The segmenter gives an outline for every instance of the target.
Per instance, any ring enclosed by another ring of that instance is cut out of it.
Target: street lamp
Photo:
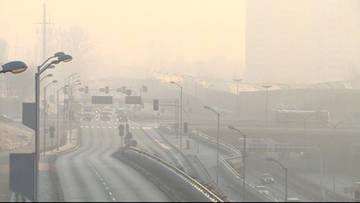
[[[57,128],[56,126],[57,132],[56,130],[57,134],[57,150],[59,150],[60,141],[59,136],[59,122],[60,118],[59,113],[60,108],[59,105],[59,95],[60,91],[65,90],[63,89],[68,88],[68,85],[64,85],[64,86],[58,89],[57,92],[57,120],[56,124]],[[64,112],[63,117],[65,114]],[[64,125],[64,123],[62,124]],[[64,128],[64,126],[62,127]],[[65,98],[65,95],[64,96]]]
[[[265,110],[266,116],[266,123],[267,127],[269,125],[268,110],[268,89],[272,87],[272,85],[262,85],[262,87],[266,89],[266,102],[265,106],[266,112]]]
[[[246,141],[247,135],[242,132],[242,131],[238,129],[233,126],[228,126],[229,129],[237,132],[243,137],[243,150],[242,154],[243,168],[243,174],[242,172],[243,178],[243,198],[245,201],[246,187],[246,173],[245,175],[246,169]]]
[[[44,141],[43,146],[44,146],[43,149],[43,156],[47,155],[46,154],[46,143],[47,127],[46,129],[47,125],[47,96],[46,91],[49,86],[58,82],[57,80],[54,80],[52,81],[43,87],[44,97],[44,108],[43,112],[44,120],[43,118],[44,127],[43,125],[44,131],[43,143]]]
[[[209,106],[204,106],[204,108],[210,111],[211,111],[217,115],[217,153],[216,170],[216,184],[218,187],[218,182],[219,166],[219,144],[220,128],[220,113],[213,108]]]
[[[182,127],[182,119],[183,103],[183,87],[179,84],[174,81],[171,81],[170,83],[175,85],[179,87],[180,89],[180,122],[179,126],[178,126],[180,130],[180,135],[179,137],[180,143],[179,147],[181,152],[182,148],[182,133],[183,135],[182,130],[183,132]]]
[[[53,77],[53,74],[47,74],[47,75],[41,78],[40,81],[42,81],[47,78],[52,77]]]
[[[79,78],[80,76],[76,73],[68,77],[68,83],[65,85],[68,85],[69,89],[68,96],[68,120],[67,127],[68,127],[70,143],[72,142],[72,123],[70,122],[70,118],[73,114],[72,111],[73,93],[73,87],[75,86],[79,86],[81,85],[81,81]]]
[[[266,160],[274,163],[278,165],[284,170],[285,174],[285,201],[283,202],[287,202],[288,198],[288,185],[287,187],[288,182],[287,184],[288,180],[287,182],[288,176],[288,170],[282,163],[275,159],[270,157],[267,157]]]
[[[240,109],[239,100],[239,85],[242,81],[242,79],[236,79],[232,80],[236,83],[236,98],[235,103],[236,101],[235,105],[235,109],[239,109],[236,107],[238,106],[238,104]]]
[[[24,62],[20,61],[11,61],[13,62],[9,62],[5,64],[1,65],[2,69],[0,72],[1,73],[5,73],[10,72],[14,74],[17,74],[23,72],[28,68],[26,64]]]
[[[38,191],[39,165],[39,161],[40,141],[39,137],[40,125],[40,77],[42,73],[43,73],[53,65],[60,64],[58,63],[64,62],[68,62],[72,60],[72,57],[62,52],[58,52],[44,61],[42,64],[37,67],[37,71],[35,74],[35,96],[36,114],[35,141],[35,168],[34,173],[35,171],[34,178],[35,176],[34,187],[34,197],[35,201],[38,201]]]

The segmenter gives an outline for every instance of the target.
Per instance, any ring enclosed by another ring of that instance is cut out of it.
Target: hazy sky
[[[163,70],[176,73],[186,72],[190,74],[197,74],[202,71],[191,70],[194,63],[208,63],[219,61],[219,67],[212,67],[215,76],[220,72],[222,76],[232,78],[234,74],[241,74],[244,57],[244,0],[238,0],[100,0],[50,0],[46,1],[40,0],[0,0],[0,37],[6,40],[9,46],[9,58],[27,58],[37,62],[41,53],[39,52],[41,35],[41,26],[37,24],[42,21],[42,3],[47,2],[48,16],[53,24],[49,26],[49,40],[58,40],[59,30],[74,28],[82,30],[86,36],[93,65],[90,72],[113,74],[115,69],[117,74],[120,74],[119,66],[142,66],[137,70],[123,70],[127,73],[132,74],[143,71],[143,66],[149,64],[149,69]],[[189,67],[170,68],[168,66],[186,63]],[[230,63],[229,67],[223,67],[222,60]]]
[[[34,64],[39,63],[41,54],[41,41],[42,27],[38,24],[42,19],[42,3],[47,2],[48,17],[52,24],[48,26],[49,42],[49,54],[58,50],[67,51],[74,55],[75,60],[70,66],[72,71],[80,69],[90,77],[109,76],[146,76],[156,71],[172,74],[184,74],[230,81],[234,78],[243,78],[249,82],[318,82],[349,79],[355,75],[360,76],[360,39],[360,0],[249,0],[246,4],[244,0],[46,0],[0,0],[0,37],[9,44],[8,59],[18,58],[27,60]]]

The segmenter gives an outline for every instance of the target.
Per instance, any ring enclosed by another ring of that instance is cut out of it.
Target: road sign
[[[34,192],[35,178],[35,170],[34,172],[35,167],[34,162],[35,164],[35,157],[36,157],[35,153],[30,153],[32,154],[10,154],[10,190],[13,192],[20,194],[25,197],[32,201],[34,201],[35,196],[34,198],[35,190]]]
[[[113,104],[113,96],[92,96],[92,104]]]
[[[22,123],[26,126],[34,130],[35,130],[36,126],[36,121],[35,117],[36,113],[36,107],[35,103],[23,103],[22,118]]]
[[[142,100],[141,96],[126,96],[125,99],[125,104],[142,104]]]

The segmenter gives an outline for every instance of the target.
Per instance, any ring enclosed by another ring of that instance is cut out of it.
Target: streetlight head
[[[48,66],[48,69],[54,69],[55,67],[56,66],[52,64]]]
[[[231,125],[227,127],[230,129],[233,130],[235,129],[234,126]]]
[[[54,54],[54,57],[58,58],[63,56],[66,54],[63,52],[58,52]]]
[[[63,62],[68,62],[72,61],[72,56],[68,55],[63,55],[59,57],[58,56],[58,61]]]
[[[174,81],[170,81],[171,84],[175,84],[175,82]]]
[[[7,63],[3,65],[2,66],[3,70],[0,71],[0,73],[5,73],[10,72],[14,74],[17,74],[23,72],[28,68],[26,64],[24,62],[20,61],[15,61]]]
[[[53,80],[52,83],[57,83],[59,81],[57,80]]]
[[[210,109],[212,108],[206,105],[203,107],[206,109]]]
[[[47,74],[46,77],[53,77],[53,74]]]

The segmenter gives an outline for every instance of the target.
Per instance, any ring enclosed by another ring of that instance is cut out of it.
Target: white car
[[[256,190],[260,193],[264,195],[270,195],[270,193],[266,186],[260,185],[259,186],[255,186]]]
[[[271,184],[275,182],[275,181],[274,177],[270,174],[268,173],[264,173],[261,178],[262,185],[263,184]]]

